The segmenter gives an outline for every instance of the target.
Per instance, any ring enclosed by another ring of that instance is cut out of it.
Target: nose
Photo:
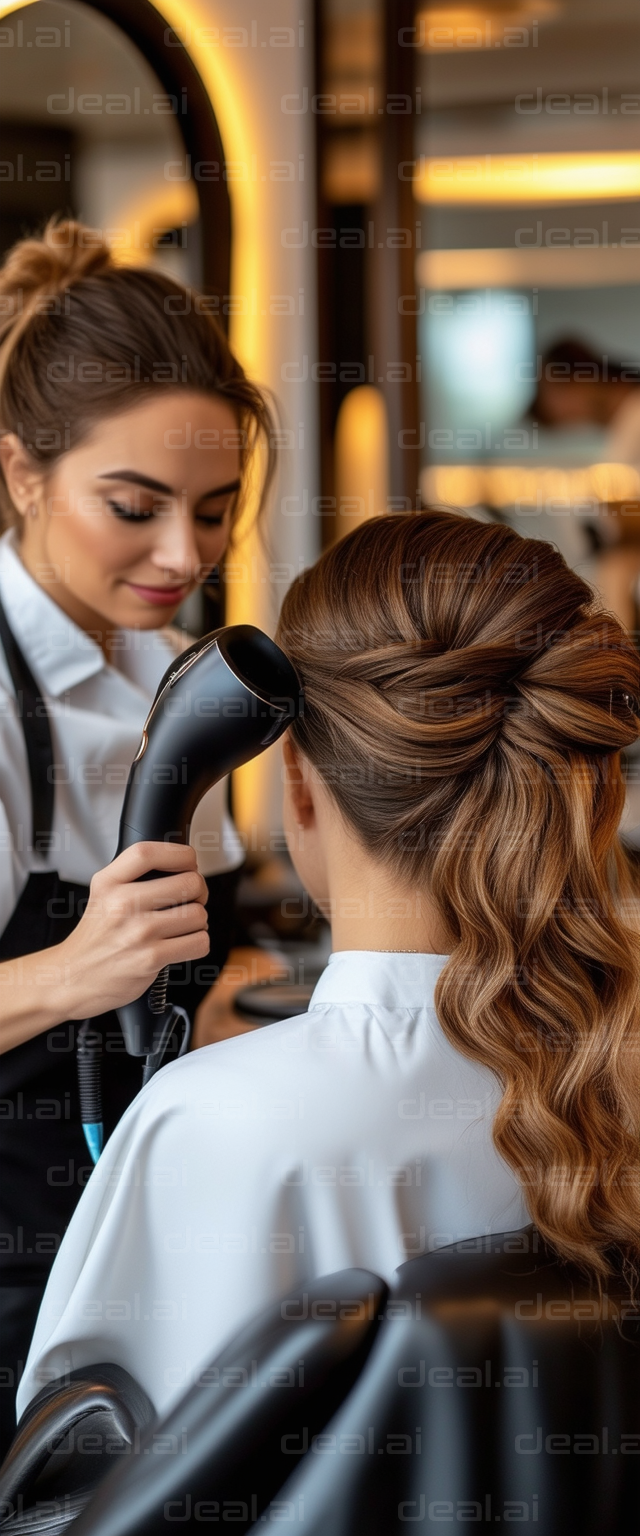
[[[157,536],[151,558],[154,566],[165,574],[182,582],[194,579],[198,575],[201,565],[195,533],[194,519],[184,496],[171,509],[167,509],[156,521]]]

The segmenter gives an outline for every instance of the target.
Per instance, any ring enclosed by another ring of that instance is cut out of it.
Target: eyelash
[[[107,504],[111,511],[117,516],[125,520],[137,522],[146,522],[154,515],[152,511],[145,512],[132,510],[113,500],[108,500]]]
[[[155,515],[154,511],[135,511],[113,500],[108,500],[107,504],[111,511],[119,518],[132,522],[147,522]],[[214,516],[208,517],[201,515],[196,515],[196,521],[208,528],[220,527],[224,520],[225,512]]]

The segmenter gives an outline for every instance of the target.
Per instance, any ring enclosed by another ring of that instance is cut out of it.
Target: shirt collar
[[[30,574],[23,563],[18,552],[15,532],[12,528],[0,538],[0,594],[11,629],[44,692],[53,697],[59,697],[67,690],[109,668],[101,646],[72,621]],[[152,644],[155,654],[159,646],[166,654],[165,667],[179,649],[167,632],[166,636],[153,630],[147,648]],[[153,678],[148,679],[152,694],[164,667],[156,663],[154,655]],[[136,645],[135,652],[144,654],[145,646]]]
[[[316,985],[310,1003],[310,1009],[324,1005],[369,1004],[391,1009],[404,1007],[413,1008],[433,1006],[433,996],[438,978],[451,956],[427,953],[367,951],[341,951],[330,954],[328,965]]]

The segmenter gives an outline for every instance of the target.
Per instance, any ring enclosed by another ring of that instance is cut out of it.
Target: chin
[[[120,628],[146,630],[162,629],[172,624],[180,605],[173,607],[145,605],[145,609],[131,612],[115,621]]]
[[[109,622],[118,627],[130,629],[159,629],[172,623],[184,598],[170,604],[157,604],[149,602],[130,593],[119,591],[110,612],[104,614]]]

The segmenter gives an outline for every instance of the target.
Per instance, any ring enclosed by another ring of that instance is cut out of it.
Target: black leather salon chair
[[[46,1385],[27,1407],[0,1472],[0,1528],[18,1532],[59,1532],[65,1530],[83,1509],[118,1457],[131,1454],[144,1431],[156,1418],[148,1396],[126,1370],[114,1365],[95,1365],[74,1371]]]
[[[309,1453],[278,1497],[305,1516],[285,1528],[311,1536],[407,1536],[407,1530],[423,1531],[523,1529],[535,1536],[638,1536],[640,1525],[640,1298],[633,1307],[623,1282],[606,1284],[601,1299],[575,1266],[560,1263],[531,1229],[458,1244],[409,1261],[399,1269],[375,1347],[358,1383],[313,1451]]]
[[[73,1524],[73,1534],[150,1536],[177,1523],[183,1531],[222,1521],[246,1532],[275,1496],[299,1457],[300,1447],[324,1428],[358,1378],[375,1338],[387,1296],[387,1285],[370,1272],[353,1269],[320,1279],[285,1297],[238,1334],[166,1417],[155,1421],[149,1400],[127,1373],[114,1366],[94,1366],[46,1387],[28,1407],[0,1473],[0,1532],[18,1536],[63,1532]]]
[[[118,1433],[133,1447],[90,1496],[83,1513],[58,1511],[75,1536],[147,1536],[179,1526],[184,1532],[232,1524],[241,1531],[276,1524],[305,1536],[406,1536],[407,1525],[426,1531],[515,1524],[541,1536],[637,1536],[640,1510],[640,1315],[621,1279],[606,1285],[601,1298],[576,1267],[560,1263],[531,1229],[462,1243],[403,1264],[388,1300],[383,1282],[365,1272],[349,1271],[311,1284],[239,1335],[164,1420],[137,1431],[122,1422]],[[27,1464],[27,1417],[0,1476],[0,1499],[12,1475],[12,1504],[1,1532],[57,1531],[43,1505],[50,1464]],[[66,1466],[78,1496],[78,1458],[71,1453]],[[21,1433],[26,1488],[15,1475]],[[54,1395],[40,1412],[53,1412]]]

